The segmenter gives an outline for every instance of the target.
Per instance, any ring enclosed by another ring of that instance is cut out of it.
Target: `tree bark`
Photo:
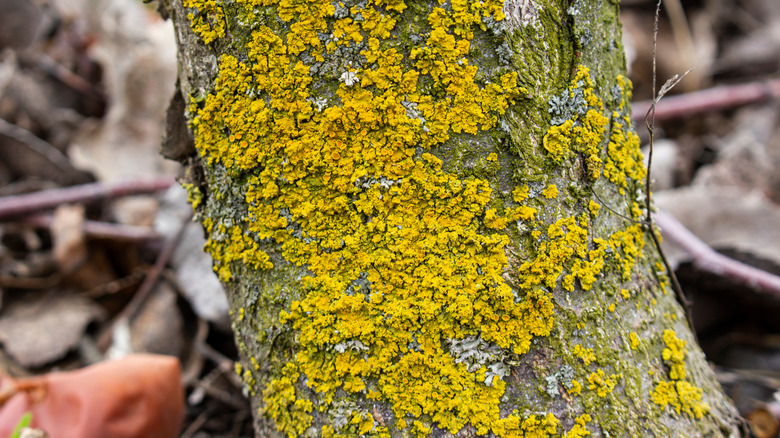
[[[502,436],[738,436],[737,414],[715,380],[668,285],[659,256],[642,224],[645,173],[630,116],[630,82],[626,79],[616,0],[415,1],[411,0],[167,0],[180,46],[180,82],[198,154],[191,163],[189,188],[197,215],[209,237],[207,248],[230,295],[233,325],[242,360],[236,365],[256,409],[257,436]]]

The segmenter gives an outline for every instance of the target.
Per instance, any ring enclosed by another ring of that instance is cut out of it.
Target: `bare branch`
[[[176,182],[172,177],[157,177],[155,178],[140,178],[125,180],[113,183],[94,183],[48,190],[22,195],[0,197],[0,220],[50,209],[62,204],[77,203],[88,203],[103,199],[137,194],[150,193],[166,189]]]
[[[655,105],[655,120],[664,121],[685,117],[705,112],[731,108],[772,98],[780,98],[780,79],[735,85],[725,85],[690,93],[666,97]],[[646,100],[632,103],[633,111],[632,117],[636,122],[640,122],[653,104],[653,100]]]
[[[697,237],[672,216],[659,211],[654,214],[654,219],[665,237],[675,242],[682,247],[692,256],[695,266],[704,271],[728,278],[736,282],[750,287],[760,292],[780,297],[780,276],[775,275],[740,262],[718,253]]]

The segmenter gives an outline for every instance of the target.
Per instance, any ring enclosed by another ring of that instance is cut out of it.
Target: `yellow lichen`
[[[590,422],[591,418],[589,414],[583,414],[575,419],[575,425],[568,431],[564,434],[564,438],[580,438],[585,437],[591,434],[586,428],[586,424]]]
[[[629,338],[630,346],[632,350],[636,350],[640,344],[640,342],[638,336],[635,332],[630,332],[629,334]]]
[[[594,349],[587,348],[587,349],[583,347],[579,344],[575,345],[572,353],[583,361],[585,365],[589,365],[589,364],[597,359],[593,350]]]
[[[203,201],[203,195],[199,188],[193,184],[185,183],[181,183],[182,187],[187,191],[188,196],[188,200],[193,210],[197,209]]]
[[[619,190],[621,194],[625,193],[624,189],[626,188],[630,180],[640,180],[644,178],[646,174],[645,168],[642,163],[643,158],[639,148],[639,137],[633,130],[628,122],[622,119],[617,112],[613,114],[613,124],[607,150],[607,159],[604,165],[604,175],[612,182],[619,186]]]
[[[592,200],[590,200],[588,206],[588,208],[592,216],[595,218],[598,214],[600,210],[601,206],[597,203]]]
[[[574,105],[581,106],[579,110],[581,115],[575,114],[573,118],[549,128],[543,139],[543,146],[556,163],[560,163],[572,156],[575,151],[585,155],[585,163],[589,176],[594,179],[598,179],[601,174],[601,168],[602,160],[600,156],[606,128],[609,123],[609,118],[602,114],[603,108],[603,102],[595,93],[594,85],[590,77],[588,68],[580,65],[568,91],[568,98],[575,99],[575,89],[581,91],[581,101],[573,101]]]
[[[217,0],[183,0],[183,7],[194,9],[197,11],[187,14],[193,30],[197,35],[201,37],[206,44],[210,43],[218,38],[224,37],[226,27],[225,16],[221,6],[219,6]]]
[[[309,427],[313,406],[312,402],[304,398],[296,397],[295,383],[300,375],[295,365],[291,363],[285,366],[280,377],[270,382],[263,392],[265,406],[260,413],[274,418],[278,428],[286,433],[290,437],[300,436]]]
[[[685,379],[686,375],[684,361],[687,354],[686,348],[687,344],[686,342],[678,338],[673,330],[666,329],[663,333],[663,339],[666,346],[662,353],[663,360],[670,366],[669,377],[673,380],[680,380]]]
[[[661,354],[669,369],[669,377],[672,381],[659,381],[650,395],[654,403],[662,407],[671,405],[677,413],[683,412],[697,419],[709,413],[709,405],[702,402],[703,391],[686,380],[685,359],[687,355],[686,342],[678,338],[674,331],[666,329],[663,334],[663,339],[666,346]]]
[[[242,378],[243,383],[246,388],[248,393],[253,396],[256,394],[255,385],[256,387],[256,382],[253,373],[249,369],[245,369],[243,373]]]
[[[580,395],[582,387],[578,380],[572,379],[571,383],[571,387],[568,391],[569,394],[574,395]]]
[[[220,224],[207,242],[205,248],[215,260],[214,270],[218,273],[220,280],[227,282],[232,280],[231,262],[240,261],[245,265],[260,270],[274,267],[268,256],[251,237],[245,234],[241,227],[235,226],[228,228]]]
[[[548,130],[543,139],[543,146],[548,153],[557,161],[560,162],[567,158],[570,154],[572,149],[572,139],[573,135],[572,130],[573,124],[573,120],[568,120],[561,125],[553,126]]]
[[[545,438],[550,436],[556,434],[559,421],[553,414],[549,413],[542,417],[538,417],[535,415],[531,415],[523,421],[521,426],[522,436],[526,438]]]
[[[618,231],[609,237],[607,242],[608,246],[623,253],[619,258],[623,281],[629,280],[633,268],[640,257],[645,244],[644,235],[644,231],[641,224],[634,224],[624,230]]]
[[[516,186],[513,190],[512,194],[515,202],[520,203],[524,202],[529,196],[530,189],[527,184],[522,186]]]
[[[550,184],[549,186],[542,191],[543,197],[544,196],[548,199],[553,199],[557,197],[559,192],[557,186],[553,184]]]
[[[596,390],[599,397],[605,397],[612,392],[617,383],[618,379],[622,378],[622,374],[612,374],[607,378],[603,370],[599,368],[588,376],[589,388],[591,390]]]

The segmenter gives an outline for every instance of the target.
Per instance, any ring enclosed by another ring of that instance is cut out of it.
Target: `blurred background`
[[[233,366],[237,356],[230,331],[225,295],[200,250],[204,242],[199,225],[191,223],[187,194],[173,181],[181,166],[160,156],[161,141],[166,131],[165,114],[174,92],[177,67],[173,24],[161,18],[154,5],[135,0],[0,0],[0,371],[15,378],[77,368],[134,352],[151,352],[179,357],[187,399],[182,437],[252,437],[251,413]],[[658,34],[658,83],[694,68],[657,106],[653,170],[656,204],[716,251],[767,272],[780,274],[780,4],[775,0],[664,0]],[[691,301],[698,337],[719,378],[758,437],[778,437],[780,410],[780,299],[770,291],[701,269],[684,246],[667,237],[664,246]],[[644,144],[649,137],[642,121],[651,96],[654,0],[622,0],[624,44],[634,91],[636,121]],[[3,202],[19,194],[40,194],[17,202]],[[65,198],[68,205],[53,207]]]

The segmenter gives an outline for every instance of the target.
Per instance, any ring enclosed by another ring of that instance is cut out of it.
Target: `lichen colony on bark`
[[[641,219],[643,166],[630,118],[630,83],[623,75],[616,5],[608,1],[507,0],[421,2],[400,0],[185,0],[171,3],[181,49],[182,87],[189,102],[189,118],[205,179],[189,186],[219,275],[231,291],[233,318],[242,361],[237,367],[258,410],[256,426],[260,436],[666,436],[673,431],[691,436],[732,433],[731,410],[685,325],[642,226],[613,213]]]

